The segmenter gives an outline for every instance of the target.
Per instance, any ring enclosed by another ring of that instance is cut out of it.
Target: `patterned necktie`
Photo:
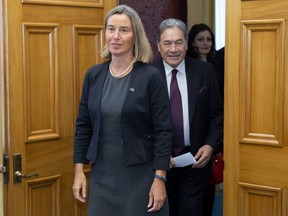
[[[182,103],[181,94],[179,89],[176,75],[177,75],[178,70],[174,69],[172,71],[172,75],[170,87],[170,103],[172,116],[173,124],[173,152],[175,155],[179,155],[183,149],[184,147],[184,139],[183,122],[183,118]]]

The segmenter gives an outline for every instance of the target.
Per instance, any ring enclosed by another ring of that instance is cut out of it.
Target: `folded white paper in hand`
[[[196,161],[192,154],[189,152],[184,154],[183,154],[176,157],[172,158],[175,164],[175,167],[183,167],[194,164]]]

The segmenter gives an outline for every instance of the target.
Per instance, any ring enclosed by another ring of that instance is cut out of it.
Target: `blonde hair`
[[[136,61],[141,61],[145,63],[146,63],[150,62],[153,56],[151,47],[145,31],[142,23],[140,18],[138,14],[135,10],[130,7],[126,5],[120,5],[116,7],[109,11],[105,19],[105,31],[107,27],[107,22],[109,18],[115,14],[123,14],[127,15],[130,19],[132,24],[134,35],[135,35],[134,40],[133,54],[135,58]],[[111,54],[106,43],[101,53],[101,57],[108,59],[111,59]]]

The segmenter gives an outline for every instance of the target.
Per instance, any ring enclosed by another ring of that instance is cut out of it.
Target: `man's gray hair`
[[[177,27],[181,29],[183,31],[185,40],[188,41],[188,31],[186,25],[183,21],[177,19],[171,18],[169,18],[164,20],[160,23],[159,28],[158,36],[157,39],[159,43],[161,35],[167,28]]]

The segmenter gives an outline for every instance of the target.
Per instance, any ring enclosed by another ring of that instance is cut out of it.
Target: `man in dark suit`
[[[152,64],[162,73],[164,79],[167,84],[167,91],[170,97],[173,123],[173,146],[182,145],[181,152],[173,151],[170,162],[170,169],[167,175],[167,180],[166,184],[170,209],[170,216],[202,216],[202,200],[208,177],[212,173],[211,162],[211,156],[213,152],[218,150],[223,134],[222,130],[223,128],[223,109],[213,66],[202,61],[185,57],[187,46],[188,37],[186,25],[182,21],[175,19],[167,19],[162,22],[159,27],[158,42],[158,49],[162,58]],[[183,154],[190,151],[197,161],[192,165],[181,167],[175,167],[173,157]],[[180,101],[175,108],[183,107],[179,110],[173,112],[172,95],[174,100],[174,84],[170,83],[176,78],[180,93]],[[181,124],[176,124],[178,113],[182,113],[182,117]],[[177,72],[174,73],[175,68]]]

